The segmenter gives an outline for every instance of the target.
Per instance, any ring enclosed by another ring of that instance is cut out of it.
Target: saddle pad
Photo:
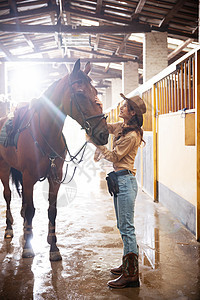
[[[0,134],[0,144],[1,144],[5,147],[11,146],[15,146],[17,149],[17,144],[20,132],[21,132],[20,128],[21,130],[22,123],[26,115],[29,110],[29,105],[26,105],[16,109],[14,113],[14,117],[7,120],[3,127],[2,128]]]
[[[11,146],[15,146],[17,149],[17,143],[19,136],[19,132],[17,132],[13,135],[8,135],[7,132],[7,128],[13,128],[13,119],[8,119],[5,123],[0,132],[0,144],[4,146],[5,147]]]

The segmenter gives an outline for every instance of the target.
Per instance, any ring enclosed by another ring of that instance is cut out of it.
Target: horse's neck
[[[47,133],[53,137],[53,136],[58,137],[62,132],[66,115],[62,110],[63,104],[62,106],[62,101],[64,98],[65,102],[69,102],[69,108],[70,106],[70,95],[68,87],[68,76],[65,76],[58,84],[52,92],[51,96],[49,97],[45,96],[43,99],[44,103],[40,112],[40,123],[41,129],[45,132],[43,133]],[[66,113],[68,114],[68,110]]]

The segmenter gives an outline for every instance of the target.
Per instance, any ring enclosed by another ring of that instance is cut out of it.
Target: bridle
[[[71,178],[66,184],[67,184],[73,179],[77,166],[83,159],[84,154],[87,144],[87,140],[84,144],[80,149],[75,155],[71,155],[71,154],[68,147],[66,143],[65,144],[65,148],[64,153],[66,149],[69,154],[70,158],[69,162],[58,153],[53,148],[48,142],[41,130],[40,123],[40,114],[38,111],[39,119],[39,127],[40,133],[44,140],[46,144],[52,152],[51,151],[51,155],[47,155],[47,153],[45,153],[40,145],[36,139],[33,133],[30,128],[30,121],[29,119],[28,126],[26,124],[25,128],[29,128],[29,131],[33,139],[35,144],[38,148],[42,155],[48,157],[50,161],[50,168],[52,172],[53,176],[53,180],[58,183],[64,183],[66,176],[67,176],[68,164],[67,165],[65,174],[63,179],[59,180],[56,170],[56,166],[54,162],[56,158],[60,158],[63,161],[68,163],[72,161],[75,165],[72,177]],[[104,118],[106,121],[107,115],[106,117],[104,113],[88,117],[85,117],[85,114],[83,113],[77,100],[77,97],[79,93],[75,93],[73,90],[73,85],[78,82],[82,80],[80,79],[81,80],[77,80],[70,83],[70,90],[71,94],[70,101],[70,116],[73,117],[72,110],[72,100],[75,105],[78,112],[80,113],[83,123],[82,129],[85,129],[86,133],[90,136],[94,136],[94,132],[97,127],[98,127],[100,123]],[[89,121],[96,118],[99,118],[99,121],[93,126],[92,127]],[[77,156],[82,152],[81,158],[78,161]],[[47,176],[47,175],[42,178],[38,181],[44,181]],[[62,110],[62,104],[59,108]]]
[[[70,114],[71,118],[73,116],[72,107],[72,103],[74,103],[78,112],[80,113],[83,123],[82,130],[83,128],[90,137],[94,137],[94,133],[95,129],[99,126],[100,123],[104,118],[106,121],[107,117],[104,113],[88,117],[85,117],[85,115],[82,111],[80,106],[77,100],[77,96],[82,94],[80,93],[82,92],[74,92],[73,87],[74,84],[83,81],[80,79],[72,82],[70,82],[70,89],[71,93],[70,102]],[[89,121],[97,118],[99,118],[99,121],[93,126],[91,125]]]

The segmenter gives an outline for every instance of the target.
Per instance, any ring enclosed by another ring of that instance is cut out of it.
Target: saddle
[[[11,146],[15,146],[17,149],[17,143],[20,132],[20,129],[22,125],[22,123],[29,109],[29,105],[26,105],[15,110],[13,118],[8,119],[2,128],[0,134],[0,143],[5,147]]]

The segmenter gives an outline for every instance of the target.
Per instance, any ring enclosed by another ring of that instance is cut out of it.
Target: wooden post
[[[185,106],[184,105],[184,75],[183,71],[184,73],[183,62],[181,65],[181,108],[182,110]]]
[[[153,115],[153,163],[154,181],[153,179],[154,185],[154,202],[158,202],[158,188],[157,167],[157,158],[158,160],[157,153],[157,128],[156,124],[157,120],[157,111],[156,94],[156,86],[154,83],[153,87],[152,98],[153,107],[152,111]]]
[[[175,94],[175,113],[178,109],[176,108],[178,107],[177,102],[177,72],[175,72],[174,75],[174,82],[175,86],[174,84]]]
[[[195,75],[196,77],[195,70],[195,58],[193,55],[192,59],[193,63],[193,68],[192,66],[193,72],[192,70],[193,74],[192,72],[193,76],[193,107],[191,108],[195,108]]]
[[[196,168],[197,172],[196,176],[197,192],[197,196],[196,215],[196,237],[199,242],[200,242],[200,50],[196,52],[196,62],[195,71],[196,75],[195,78],[196,86],[195,84],[196,89],[195,93],[196,99],[195,103],[196,109],[195,120],[196,126]]]
[[[189,93],[188,91],[189,104],[188,108],[191,109],[192,105],[191,104],[191,66],[192,62],[191,58],[189,58],[188,63],[188,89]]]

